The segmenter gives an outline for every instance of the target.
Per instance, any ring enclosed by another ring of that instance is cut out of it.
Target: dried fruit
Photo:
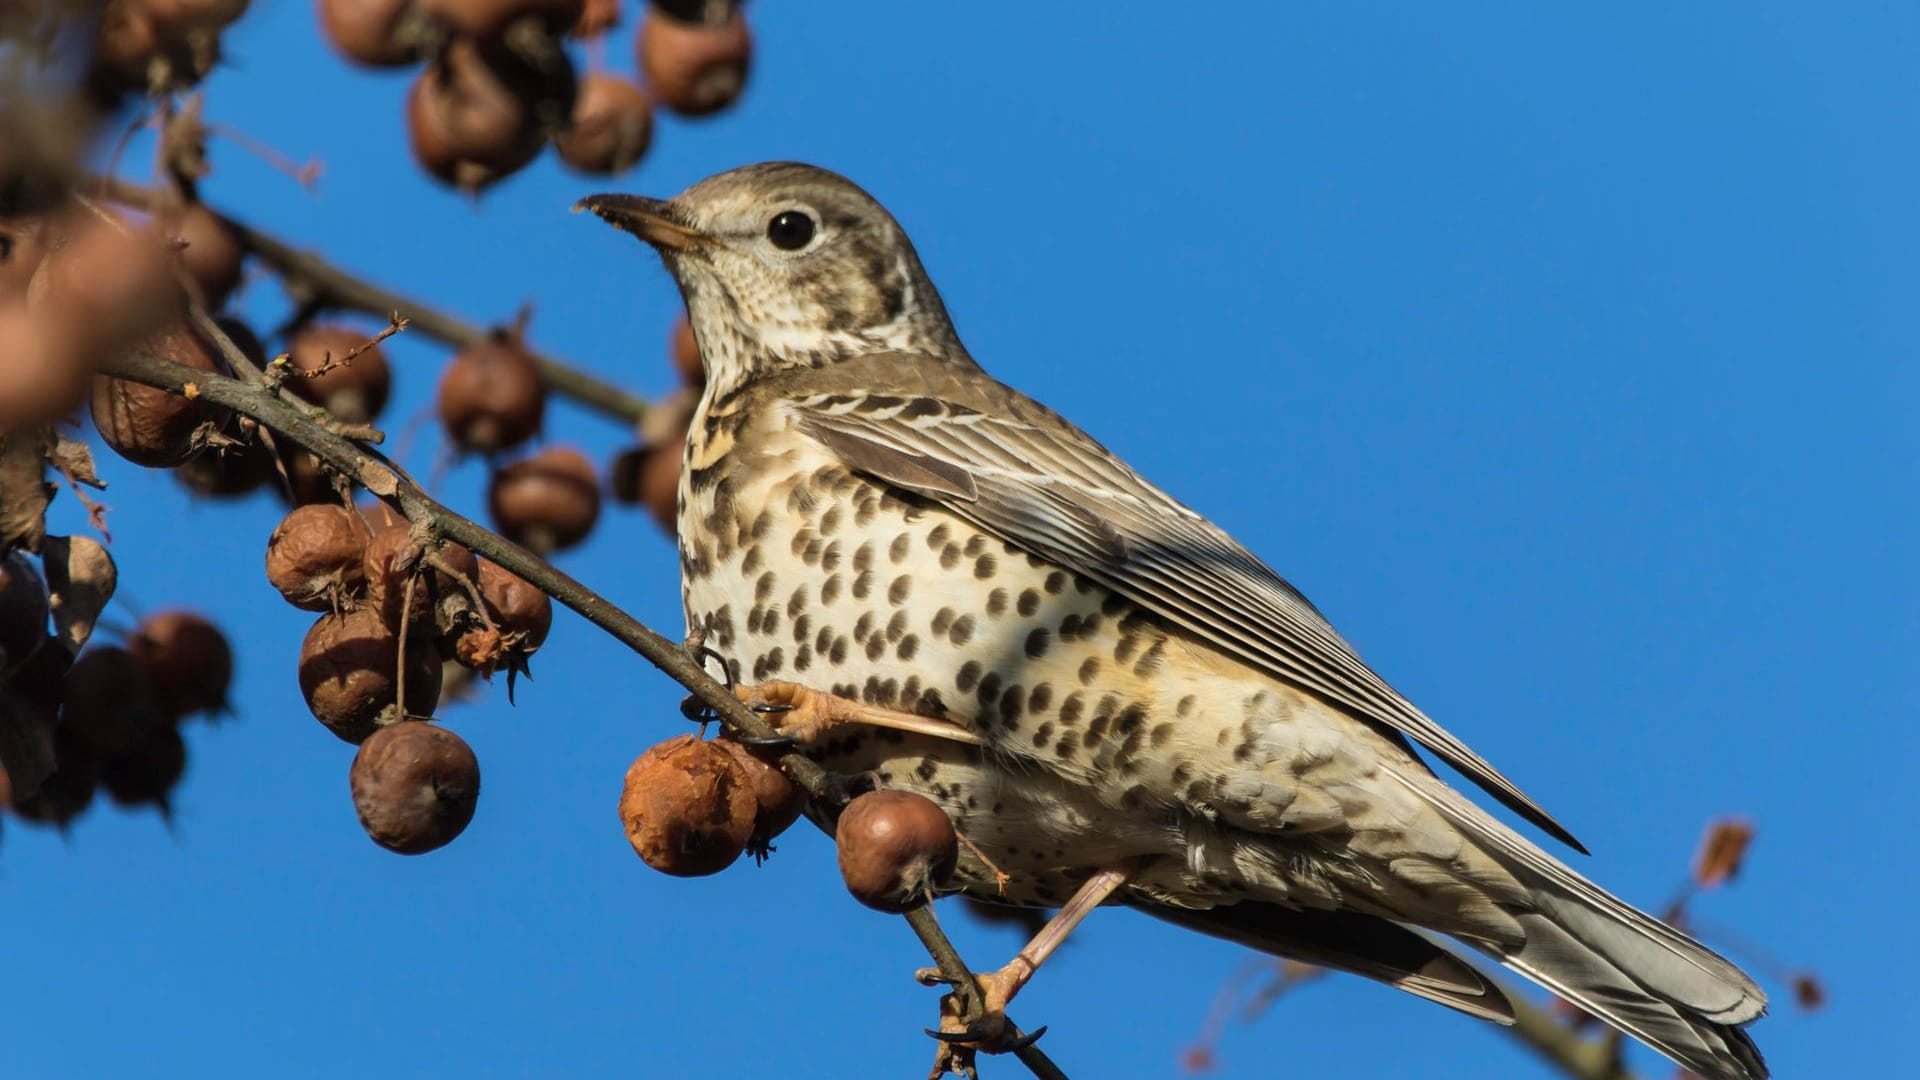
[[[456,838],[472,820],[481,785],[478,761],[468,744],[453,732],[422,721],[406,721],[387,726],[369,736],[356,754],[350,773],[350,787],[357,815],[369,837],[386,849],[411,856],[434,850]]]
[[[703,876],[720,872],[741,855],[753,834],[758,805],[751,780],[729,752],[687,734],[659,743],[642,754],[628,770],[619,809],[626,835],[637,854],[652,868],[676,876]]]
[[[92,801],[99,781],[100,760],[93,751],[63,727],[54,737],[56,767],[31,797],[15,798],[12,805],[13,812],[24,821],[63,828],[86,810]]]
[[[417,628],[425,621],[433,606],[431,587],[420,561],[424,553],[414,541],[410,525],[402,521],[376,529],[366,546],[362,563],[368,603],[392,630],[402,630],[403,608],[408,629]],[[410,581],[412,592],[409,600],[408,591]]]
[[[171,724],[155,699],[153,686],[144,668],[127,649],[112,645],[100,645],[83,652],[66,674],[61,730],[72,735],[80,745],[101,757],[131,752],[146,742],[154,732]]]
[[[227,694],[233,675],[233,655],[226,637],[210,620],[190,611],[168,610],[155,613],[142,620],[126,645],[145,670],[153,689],[155,701],[163,713],[175,721],[197,713],[217,714],[227,709]]]
[[[836,828],[839,867],[849,891],[864,905],[886,912],[902,913],[924,904],[951,877],[957,865],[958,837],[949,818],[937,805],[923,796],[907,791],[879,790],[856,797],[842,813]]]
[[[450,440],[463,451],[490,453],[520,445],[540,431],[547,391],[537,363],[512,334],[499,334],[493,339],[464,349],[447,365],[439,385],[436,402],[438,414]]]
[[[166,224],[166,231],[175,242],[183,266],[196,283],[208,309],[218,309],[241,280],[244,252],[239,240],[225,221],[202,205],[195,203],[185,207]]]
[[[334,504],[318,503],[296,507],[279,523],[268,541],[265,571],[270,582],[290,604],[303,610],[328,611],[339,607],[344,596],[364,583],[364,562],[370,531],[354,512]]]
[[[525,19],[535,20],[549,35],[564,32],[580,20],[585,0],[418,0],[422,10],[461,35],[476,38],[498,37],[516,22]]]
[[[379,727],[403,719],[395,708],[397,666],[401,640],[371,608],[323,616],[313,625],[303,644],[299,668],[300,687],[314,716],[344,741],[360,743]],[[430,716],[438,702],[442,660],[430,642],[417,639],[406,641],[406,715]]]
[[[371,336],[344,326],[316,325],[303,328],[288,344],[291,371],[284,384],[304,400],[323,406],[341,420],[351,423],[370,423],[384,408],[391,389],[390,365],[378,345],[364,347]]]
[[[592,73],[582,82],[568,129],[556,135],[553,142],[562,161],[570,167],[591,175],[610,175],[626,171],[639,162],[649,147],[652,131],[651,104],[644,90],[633,82],[603,73]]]
[[[337,51],[351,61],[370,67],[403,67],[424,58],[443,35],[411,0],[318,0],[318,14],[323,30]]]
[[[238,444],[209,447],[175,468],[172,473],[177,481],[195,495],[222,499],[243,497],[271,482],[276,472],[272,453],[260,442],[249,440]]]
[[[524,671],[526,658],[543,644],[551,626],[552,605],[549,597],[516,575],[488,561],[481,561],[478,566],[478,585],[489,616],[495,625],[490,629],[482,624],[470,625],[458,634],[453,645],[453,656],[464,667],[488,676],[505,663]]]
[[[744,15],[736,11],[722,21],[707,23],[682,21],[664,13],[656,6],[648,7],[637,38],[639,64],[655,97],[670,109],[687,116],[706,116],[733,103],[745,87],[751,53],[751,39]]]
[[[129,753],[106,758],[100,763],[99,782],[117,805],[130,807],[154,805],[166,816],[170,811],[170,794],[184,776],[188,756],[185,741],[177,729],[167,726],[154,732],[147,742]]]
[[[534,551],[546,554],[570,548],[585,539],[597,521],[600,505],[598,481],[589,459],[571,447],[552,447],[496,470],[489,487],[489,507],[495,523],[503,534]]]
[[[806,806],[806,792],[776,765],[757,756],[752,749],[735,740],[723,737],[711,740],[711,744],[729,753],[748,778],[756,799],[757,809],[749,849],[760,859],[771,851],[770,842],[794,823]]]
[[[44,583],[26,556],[18,551],[0,555],[0,678],[7,676],[25,664],[43,647],[48,637],[49,600]]]
[[[520,169],[537,156],[550,132],[563,129],[572,110],[576,91],[571,65],[558,49],[543,64],[535,64],[505,50],[485,47],[470,38],[456,38],[443,54],[416,79],[409,93],[407,112],[411,143],[417,161],[429,174],[464,191],[476,191]]]
[[[194,453],[193,433],[212,416],[204,401],[110,376],[96,376],[91,387],[91,412],[96,427],[104,441],[129,462],[149,467],[169,467],[185,461]],[[135,347],[143,352],[210,373],[217,371],[213,346],[182,320],[155,333]]]
[[[698,342],[689,320],[684,315],[674,323],[669,348],[674,368],[685,384],[695,387],[704,386],[705,378],[704,365]]]

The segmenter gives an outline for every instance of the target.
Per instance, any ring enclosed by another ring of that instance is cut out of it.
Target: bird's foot
[[[1006,1018],[1006,1008],[1012,999],[1032,976],[1035,968],[1023,958],[1018,957],[998,972],[974,974],[981,1006],[977,1014],[969,1020],[958,994],[950,992],[941,998],[941,1025],[939,1031],[929,1030],[928,1034],[951,1048],[979,1051],[996,1054],[1014,1052],[1034,1043],[1046,1032],[1045,1026],[1024,1034]],[[916,979],[924,985],[952,984],[937,968],[923,968],[916,972]]]

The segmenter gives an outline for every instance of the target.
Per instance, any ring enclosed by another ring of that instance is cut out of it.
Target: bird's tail
[[[1736,966],[1683,933],[1617,899],[1496,820],[1451,789],[1426,777],[1402,776],[1403,781],[1506,870],[1531,896],[1530,910],[1512,912],[1525,937],[1518,945],[1469,941],[1504,965],[1710,1080],[1763,1080],[1769,1073],[1755,1044],[1739,1027],[1765,1014],[1766,996],[1756,983]]]

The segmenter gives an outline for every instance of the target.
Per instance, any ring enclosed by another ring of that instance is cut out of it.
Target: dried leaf
[[[88,639],[100,614],[112,597],[117,584],[117,570],[106,548],[88,536],[47,536],[42,545],[43,568],[48,585],[56,636],[72,655],[77,655]]]
[[[38,551],[45,534],[45,512],[58,487],[45,481],[45,451],[49,429],[40,428],[10,433],[0,433],[0,550],[16,548]]]
[[[48,461],[71,482],[88,486],[98,490],[106,490],[107,484],[99,479],[90,446],[84,442],[72,439],[62,434],[55,433],[53,444],[47,454]]]
[[[1754,833],[1751,823],[1741,819],[1729,818],[1713,823],[1709,828],[1694,864],[1694,879],[1699,888],[1706,889],[1731,881],[1738,874]]]

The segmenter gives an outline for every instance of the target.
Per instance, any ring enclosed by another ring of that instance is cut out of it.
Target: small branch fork
[[[529,582],[633,650],[692,693],[703,706],[734,731],[762,741],[780,737],[774,727],[725,686],[708,675],[691,651],[654,631],[553,565],[434,500],[384,457],[340,435],[271,389],[191,368],[160,357],[133,352],[102,363],[101,373],[180,394],[191,393],[257,422],[262,427],[297,444],[399,510],[416,528],[461,544]],[[970,1025],[988,1014],[985,991],[940,927],[930,907],[922,906],[904,916],[952,989],[949,1006],[960,1023]],[[820,804],[837,813],[842,795],[837,779],[805,755],[791,752],[780,758],[780,766]],[[1006,1026],[1016,1048],[1011,1051],[1039,1080],[1066,1080],[1064,1073],[1036,1046],[1009,1020]],[[411,310],[413,324],[430,333],[434,317],[400,298],[381,295],[376,310]],[[210,322],[204,326],[225,354],[239,351]],[[950,1057],[944,1049],[940,1063],[970,1066],[970,1055]]]

